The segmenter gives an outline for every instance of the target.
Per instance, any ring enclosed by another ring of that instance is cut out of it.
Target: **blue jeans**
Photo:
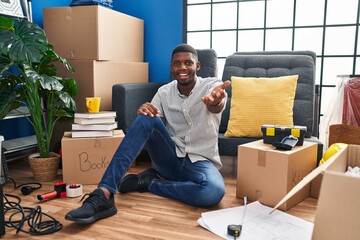
[[[104,187],[115,194],[119,188],[121,180],[134,160],[145,146],[152,161],[152,167],[165,179],[154,179],[150,184],[148,190],[154,194],[178,200],[191,205],[203,207],[216,205],[220,202],[224,195],[225,189],[224,181],[219,171],[210,161],[206,159],[192,163],[188,157],[177,157],[174,143],[160,118],[139,115],[129,130],[116,151],[98,186]]]

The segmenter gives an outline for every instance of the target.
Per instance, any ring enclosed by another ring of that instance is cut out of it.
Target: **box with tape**
[[[288,126],[268,125],[262,125],[261,128],[263,135],[263,142],[268,144],[272,144],[276,142],[280,142],[283,138],[291,135],[297,138],[298,138],[297,146],[302,146],[303,144],[305,134],[307,130],[306,126],[293,125],[295,126]]]

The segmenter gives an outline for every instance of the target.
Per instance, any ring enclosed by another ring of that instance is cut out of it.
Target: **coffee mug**
[[[101,97],[100,99],[100,97],[87,97],[86,100],[86,106],[87,108],[89,113],[95,113],[99,112],[100,108]]]

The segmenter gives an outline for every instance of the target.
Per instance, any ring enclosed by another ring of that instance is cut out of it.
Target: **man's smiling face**
[[[197,57],[194,57],[192,53],[188,52],[178,52],[173,55],[171,65],[171,71],[175,77],[179,85],[184,86],[186,86],[191,85],[195,83],[196,71],[200,69],[200,64],[196,58]]]

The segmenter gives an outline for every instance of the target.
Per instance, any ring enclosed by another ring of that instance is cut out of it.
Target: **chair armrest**
[[[141,83],[117,84],[113,85],[112,92],[112,110],[117,112],[116,120],[118,123],[118,128],[123,130],[126,133],[134,121],[137,115],[137,110],[142,104],[146,102],[150,102],[160,86],[161,86],[165,83],[157,83]]]

